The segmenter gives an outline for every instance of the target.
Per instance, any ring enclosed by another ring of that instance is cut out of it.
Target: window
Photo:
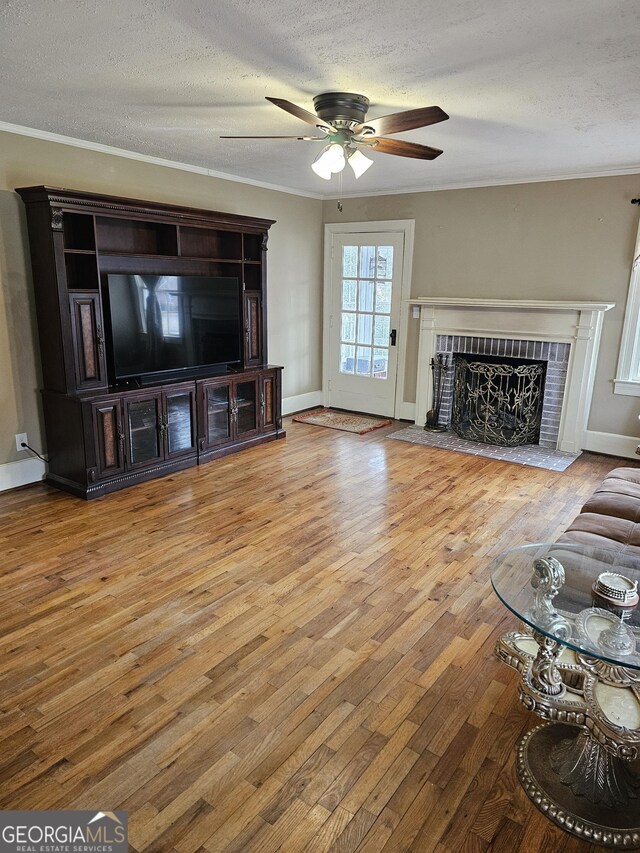
[[[139,275],[134,275],[137,292],[137,306],[140,329],[143,334],[147,333],[148,320],[150,311],[158,311],[161,325],[161,333],[163,338],[180,337],[181,333],[180,299],[181,295],[175,288],[175,276],[160,276],[153,291],[149,290],[147,281]],[[152,306],[150,299],[155,302]],[[170,289],[173,284],[174,289]]]
[[[640,228],[639,226],[631,272],[628,295],[616,378],[614,384],[615,393],[633,396],[640,396]]]

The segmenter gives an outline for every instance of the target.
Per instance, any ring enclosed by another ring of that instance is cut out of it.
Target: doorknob
[[[392,329],[390,333],[390,346],[396,346],[397,329]]]

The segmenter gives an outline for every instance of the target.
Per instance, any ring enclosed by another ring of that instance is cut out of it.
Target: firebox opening
[[[454,353],[454,384],[451,428],[460,436],[469,440],[504,446],[514,446],[539,443],[547,362],[535,360],[485,355]]]

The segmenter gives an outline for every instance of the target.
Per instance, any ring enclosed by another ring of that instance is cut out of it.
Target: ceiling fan
[[[325,141],[325,145],[312,164],[312,170],[321,177],[329,180],[333,174],[342,171],[348,161],[357,179],[374,162],[362,152],[369,150],[417,159],[433,160],[444,152],[439,149],[402,140],[389,139],[385,136],[431,125],[449,119],[448,115],[438,106],[423,107],[367,120],[366,116],[369,106],[369,99],[363,95],[343,92],[329,92],[314,97],[314,114],[287,100],[267,97],[269,102],[316,128],[322,135],[306,136],[220,136],[226,139],[295,139],[299,141]]]

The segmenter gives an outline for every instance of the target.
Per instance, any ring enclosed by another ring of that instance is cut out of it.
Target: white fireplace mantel
[[[436,339],[438,335],[453,335],[569,343],[571,346],[558,440],[558,449],[570,453],[579,453],[584,445],[604,313],[614,307],[615,303],[601,302],[580,302],[541,300],[518,300],[448,297],[419,297],[406,301],[408,306],[420,306],[420,327],[416,397],[416,424],[424,425],[427,411],[431,408],[432,392],[431,359],[436,355]]]

